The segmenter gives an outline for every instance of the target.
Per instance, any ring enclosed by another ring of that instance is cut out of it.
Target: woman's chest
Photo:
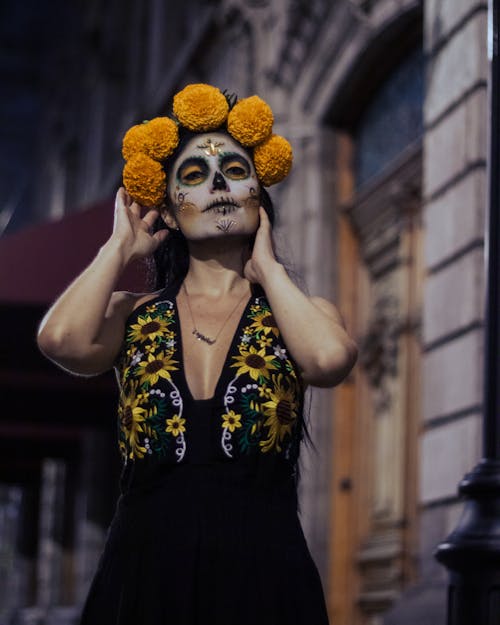
[[[237,332],[243,312],[246,308],[248,301],[240,301],[231,311],[227,314],[228,307],[217,307],[213,305],[199,306],[193,310],[189,307],[186,298],[176,299],[176,307],[178,315],[179,338],[179,348],[182,352],[182,371],[191,396],[194,400],[204,400],[214,397],[225,364],[231,351],[233,339]]]

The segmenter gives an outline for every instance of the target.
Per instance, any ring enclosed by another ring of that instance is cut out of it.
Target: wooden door
[[[351,376],[335,393],[334,418],[331,551],[327,595],[331,620],[336,625],[376,625],[404,587],[415,575],[417,516],[417,452],[420,388],[420,331],[422,276],[421,244],[422,240],[420,186],[421,174],[421,151],[418,145],[405,152],[389,171],[358,193],[354,193],[350,163],[352,148],[349,138],[340,136],[339,141],[338,178],[339,236],[339,305],[360,348],[359,361]]]

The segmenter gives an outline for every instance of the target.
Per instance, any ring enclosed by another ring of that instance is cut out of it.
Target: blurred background
[[[127,127],[144,119],[168,114],[172,95],[189,82],[207,82],[245,97],[258,92],[274,109],[276,131],[292,141],[295,165],[287,181],[271,191],[280,212],[276,236],[285,256],[302,276],[310,293],[335,300],[360,348],[360,361],[349,379],[336,389],[313,391],[310,425],[316,450],[304,449],[300,518],[322,577],[331,620],[336,625],[443,625],[446,611],[446,575],[431,553],[455,525],[462,507],[456,496],[456,484],[480,457],[482,385],[483,243],[486,179],[487,5],[479,0],[84,0],[2,1],[0,8],[0,303],[0,625],[59,625],[76,623],[114,510],[120,462],[115,440],[117,391],[112,373],[86,380],[66,374],[39,355],[35,341],[37,326],[50,303],[91,260],[111,231],[114,195],[121,179],[121,139]],[[144,290],[144,266],[139,264],[126,271],[119,288]]]

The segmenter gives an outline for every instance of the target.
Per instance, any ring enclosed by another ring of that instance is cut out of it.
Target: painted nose
[[[229,188],[227,184],[225,179],[220,172],[216,172],[212,184],[213,190],[220,190],[229,191]]]

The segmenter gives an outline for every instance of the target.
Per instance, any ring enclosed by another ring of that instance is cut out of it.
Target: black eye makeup
[[[177,171],[177,181],[184,185],[197,185],[204,181],[208,175],[209,171],[209,167],[206,161],[200,157],[191,157],[182,162]]]
[[[220,168],[225,177],[235,180],[241,180],[249,177],[251,173],[250,163],[241,155],[236,153],[226,154],[221,156],[220,163]]]

